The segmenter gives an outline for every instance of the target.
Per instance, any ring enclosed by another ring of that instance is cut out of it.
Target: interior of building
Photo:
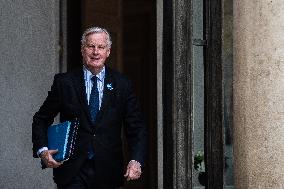
[[[80,43],[80,39],[83,31],[89,27],[94,26],[99,26],[107,29],[111,35],[113,43],[110,56],[108,60],[107,65],[127,75],[133,81],[133,85],[140,102],[142,111],[146,121],[149,135],[148,146],[148,155],[147,164],[143,173],[142,179],[137,182],[131,182],[127,183],[126,188],[157,188],[157,173],[156,169],[157,165],[156,118],[156,2],[148,0],[112,0],[108,1],[98,0],[83,0],[81,1],[67,1],[67,15],[62,15],[62,19],[65,18],[61,23],[61,32],[62,40],[66,39],[66,57],[62,53],[62,59],[66,59],[67,70],[71,70],[81,65]]]

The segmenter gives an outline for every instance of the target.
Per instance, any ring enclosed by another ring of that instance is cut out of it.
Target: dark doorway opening
[[[82,65],[81,64],[81,54],[80,50],[81,44],[80,46],[81,30],[81,2],[79,1],[66,1],[66,4],[63,4],[63,0],[61,6],[61,11],[62,11],[66,10],[65,18],[61,18],[61,40],[63,39],[65,34],[66,42],[65,46],[67,55],[66,58],[67,66],[67,70],[71,70],[77,68]],[[66,23],[65,25],[66,29],[62,28],[65,21]],[[65,15],[62,12],[61,13],[61,15]],[[65,6],[67,8],[62,8]],[[67,33],[62,33],[65,32]]]
[[[91,26],[100,26],[105,28],[111,33],[113,44],[111,54],[107,64],[111,67],[116,69],[125,74],[133,81],[134,88],[139,99],[143,113],[144,113],[149,135],[148,136],[148,155],[146,167],[143,171],[143,177],[138,181],[126,183],[125,189],[129,188],[146,189],[157,188],[157,132],[156,91],[156,74],[156,19],[156,1],[144,0],[112,0],[108,1],[100,0],[93,0],[71,1],[63,0],[61,6],[61,11],[66,10],[66,15],[61,17],[61,22],[66,22],[65,25],[61,23],[65,28],[61,30],[66,39],[66,44],[62,46],[66,48],[66,58],[67,70],[71,70],[81,66],[80,41],[82,31]]]

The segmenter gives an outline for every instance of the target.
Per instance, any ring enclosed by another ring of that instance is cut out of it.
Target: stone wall
[[[32,116],[36,112],[46,96],[51,84],[54,75],[59,69],[59,47],[58,43],[59,27],[59,2],[54,0],[47,1],[43,0],[17,0],[5,1],[0,1],[0,63],[0,119],[1,117],[0,127],[0,188],[6,189],[13,188],[29,189],[36,188],[54,188],[51,174],[51,170],[41,170],[39,160],[32,157],[32,147],[31,130]]]

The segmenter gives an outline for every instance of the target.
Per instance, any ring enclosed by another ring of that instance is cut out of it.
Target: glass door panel
[[[204,156],[204,50],[203,29],[204,31],[203,24],[203,1],[197,0],[192,0],[193,20],[193,24],[192,28],[193,32],[192,40],[193,46],[193,50],[192,54],[193,60],[193,74],[192,72],[193,78],[193,84],[192,88],[193,96],[193,152],[193,166],[192,170],[193,173],[192,178],[193,188],[205,188],[202,185],[202,174],[203,176],[205,171]]]

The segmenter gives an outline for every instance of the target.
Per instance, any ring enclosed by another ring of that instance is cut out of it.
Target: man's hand
[[[136,180],[136,179],[140,178],[142,172],[141,171],[141,167],[140,163],[134,160],[133,160],[129,162],[127,168],[126,172],[124,176],[125,177],[127,178],[127,181],[132,180]]]
[[[47,167],[48,168],[56,168],[63,164],[62,162],[58,162],[53,159],[52,155],[57,153],[59,151],[57,150],[47,150],[43,151],[40,155],[40,157],[44,163]]]

